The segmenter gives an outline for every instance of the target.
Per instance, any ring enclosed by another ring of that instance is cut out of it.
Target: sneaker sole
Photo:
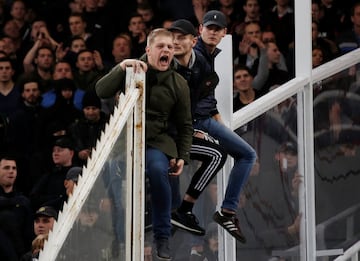
[[[171,219],[171,224],[177,227],[178,228],[182,229],[193,234],[201,236],[205,235],[205,232],[190,228],[175,220]]]
[[[246,239],[247,238],[243,237],[240,238],[235,235],[233,235],[229,230],[228,231],[229,227],[225,226],[223,222],[222,221],[218,219],[218,215],[214,215],[213,220],[225,230],[233,237],[240,242],[244,244],[246,243]],[[232,222],[228,222],[232,225],[233,227],[233,223]]]

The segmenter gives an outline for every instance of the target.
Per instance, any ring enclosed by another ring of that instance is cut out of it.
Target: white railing
[[[142,194],[138,192],[143,191],[144,185],[144,178],[132,177],[131,173],[144,173],[144,148],[144,107],[143,93],[145,86],[145,73],[134,74],[131,68],[127,68],[126,93],[119,96],[118,105],[115,109],[98,142],[86,167],[84,167],[82,175],[79,179],[73,194],[64,205],[62,210],[59,214],[58,219],[49,235],[49,239],[46,243],[43,251],[40,253],[39,260],[49,261],[62,259],[58,255],[68,235],[78,218],[81,210],[88,197],[90,192],[94,186],[95,182],[99,177],[106,161],[110,154],[122,131],[125,130],[128,136],[126,150],[118,153],[124,153],[127,162],[126,179],[126,185],[127,197],[126,208],[133,211],[126,211],[126,223],[122,224],[133,229],[128,229],[125,238],[125,260],[140,260],[143,255],[143,233],[144,227],[142,199]],[[137,178],[135,183],[133,179]]]
[[[358,241],[351,247],[346,251],[344,253],[342,256],[340,256],[333,261],[358,261],[359,259],[360,245],[360,241]]]

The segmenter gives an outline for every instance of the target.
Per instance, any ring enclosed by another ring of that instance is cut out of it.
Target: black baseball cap
[[[197,36],[197,32],[195,28],[192,23],[185,19],[180,19],[175,21],[174,21],[168,30],[171,31],[179,31],[185,35],[190,34],[194,36]]]
[[[74,150],[74,145],[70,137],[64,136],[61,137],[55,140],[54,145],[54,146],[58,146],[62,148],[67,148],[71,150]]]
[[[204,15],[202,25],[208,27],[206,26],[214,25],[218,26],[222,28],[226,28],[227,27],[227,23],[225,15],[220,11],[216,10],[210,10]]]
[[[41,216],[52,217],[56,219],[57,219],[58,215],[57,211],[52,207],[50,206],[43,206],[41,207],[37,210],[35,214],[35,218]]]

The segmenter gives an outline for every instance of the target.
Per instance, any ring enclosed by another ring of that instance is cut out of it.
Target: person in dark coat
[[[39,178],[39,174],[43,172],[43,163],[42,165],[44,143],[43,145],[44,110],[40,105],[41,100],[40,83],[34,78],[25,78],[18,86],[22,98],[17,110],[9,116],[9,125],[8,136],[9,148],[16,154],[18,169],[18,175],[16,183],[17,188],[27,196],[33,185]]]
[[[53,166],[52,170],[47,173],[36,183],[34,187],[30,193],[30,199],[31,199],[33,208],[37,209],[41,206],[45,205],[54,207],[58,211],[62,209],[63,204],[67,199],[66,189],[65,188],[64,183],[67,173],[70,168],[74,166],[74,147],[73,143],[69,137],[63,136],[56,140],[53,146],[52,156],[53,162]]]
[[[10,156],[0,156],[0,260],[16,261],[30,248],[32,236],[32,212],[29,199],[16,190],[14,185],[17,177],[17,167],[15,159]]]
[[[100,98],[96,95],[95,91],[87,91],[84,96],[82,102],[83,112],[83,116],[77,121],[71,125],[68,132],[72,139],[75,143],[75,151],[77,155],[81,162],[85,164],[88,158],[90,157],[92,148],[95,148],[97,140],[100,138],[101,132],[104,128],[109,118],[101,111],[101,103]]]

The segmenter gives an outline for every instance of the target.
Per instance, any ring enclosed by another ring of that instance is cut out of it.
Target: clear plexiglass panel
[[[126,149],[126,128],[125,128],[118,137],[111,152],[107,158],[94,185],[91,189],[87,198],[83,205],[79,214],[64,243],[56,260],[98,261],[101,260],[125,260],[125,239],[126,229],[132,229],[126,226],[126,217],[125,213],[127,192],[126,191],[126,172],[127,168],[125,155]]]
[[[317,244],[317,250],[336,249],[345,250],[360,239],[360,192],[359,188],[360,180],[360,156],[359,152],[360,130],[360,77],[359,65],[355,65],[313,85],[314,93],[314,124],[315,182],[316,204]]]
[[[258,159],[240,197],[239,207],[237,212],[242,230],[247,239],[246,244],[237,243],[237,260],[241,261],[264,260],[300,260],[299,239],[301,213],[300,204],[302,195],[300,187],[303,183],[303,176],[298,169],[297,114],[297,100],[295,95],[274,107],[252,121],[235,131],[257,150]]]

